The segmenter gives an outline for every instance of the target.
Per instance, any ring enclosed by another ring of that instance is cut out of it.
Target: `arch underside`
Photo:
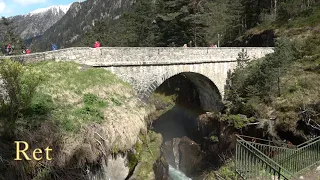
[[[199,98],[202,102],[202,109],[206,111],[210,111],[218,109],[222,106],[221,100],[223,96],[227,78],[228,78],[227,72],[235,68],[237,63],[214,63],[192,64],[186,64],[159,66],[137,66],[115,67],[109,67],[103,68],[110,71],[116,75],[121,79],[126,82],[132,85],[132,86],[136,91],[139,99],[144,101],[148,101],[153,92],[164,82],[168,79],[174,76],[183,73],[197,88]]]
[[[196,89],[199,95],[199,99],[201,103],[201,108],[205,111],[219,111],[223,108],[222,99],[221,95],[216,85],[207,77],[201,74],[192,72],[183,72],[170,76],[164,76],[160,82],[159,81],[155,81],[151,83],[151,84],[147,90],[139,93],[139,98],[145,101],[149,101],[148,100],[154,91],[164,82],[171,77],[180,74],[190,80],[196,87]]]

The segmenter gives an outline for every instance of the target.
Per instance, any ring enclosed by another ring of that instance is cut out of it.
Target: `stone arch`
[[[153,81],[148,85],[147,89],[142,92],[138,93],[140,94],[140,98],[144,100],[148,100],[154,91],[162,84],[168,79],[177,75],[183,75],[191,81],[197,88],[198,94],[199,92],[199,97],[201,104],[203,110],[208,111],[220,111],[223,107],[222,100],[222,96],[220,91],[212,79],[203,74],[198,72],[188,71],[184,71],[180,72],[167,72],[158,78]]]

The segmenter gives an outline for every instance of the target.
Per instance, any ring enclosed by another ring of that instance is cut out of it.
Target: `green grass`
[[[59,122],[60,126],[67,132],[77,132],[83,124],[92,123],[103,123],[105,119],[104,111],[108,108],[115,106],[120,106],[126,101],[127,95],[123,94],[130,94],[131,90],[130,86],[126,83],[122,81],[110,72],[103,69],[97,69],[93,68],[81,69],[80,65],[69,62],[60,62],[47,61],[33,64],[31,64],[25,67],[27,72],[35,72],[42,75],[44,80],[39,85],[31,107],[34,112],[38,115],[46,111],[50,110],[51,115],[50,119],[52,119]]]
[[[83,94],[83,91],[91,87],[102,85],[102,86],[116,84],[121,84],[127,87],[131,87],[128,84],[118,79],[115,75],[110,72],[103,69],[99,69],[91,68],[85,70],[81,70],[79,65],[75,63],[69,62],[56,62],[47,61],[34,64],[30,64],[28,67],[35,71],[41,72],[46,78],[46,83],[43,83],[40,89],[42,88],[42,90],[47,89],[53,93],[53,94],[65,91],[71,91],[77,94]]]

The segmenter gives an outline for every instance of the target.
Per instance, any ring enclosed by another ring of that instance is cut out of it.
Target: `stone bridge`
[[[202,48],[195,47],[193,48],[173,47],[103,47],[95,49],[86,47],[75,47],[53,51],[16,56],[11,56],[11,58],[22,62],[29,63],[47,60],[64,61],[72,61],[77,63],[106,69],[117,75],[118,77],[132,85],[138,94],[139,98],[143,99],[147,99],[157,87],[161,85],[166,80],[171,77],[181,73],[198,87],[199,94],[203,109],[208,111],[217,106],[217,103],[220,102],[224,94],[225,87],[228,76],[228,72],[233,70],[237,64],[236,60],[240,52],[245,51],[251,60],[263,57],[267,54],[273,53],[273,48],[261,47],[244,47]]]

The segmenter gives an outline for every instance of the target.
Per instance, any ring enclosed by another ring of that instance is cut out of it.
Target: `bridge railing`
[[[320,136],[318,137],[310,140],[298,146],[295,150],[285,154],[279,154],[277,158],[277,162],[283,166],[288,170],[293,173],[297,174],[309,167],[319,162],[320,162]]]
[[[248,147],[253,147],[263,155],[264,161],[268,162],[269,166],[273,166],[273,169],[277,168],[281,167],[282,168],[275,172],[285,172],[291,176],[287,177],[292,177],[297,174],[309,167],[319,162],[320,162],[320,137],[315,138],[297,146],[285,144],[286,143],[274,143],[274,142],[252,137],[238,135],[237,146],[240,151],[236,153],[241,157],[243,149],[243,143]],[[245,159],[237,157],[236,162],[241,163]],[[260,165],[255,165],[261,168],[261,162]],[[262,157],[257,156],[258,159]]]
[[[250,142],[245,140],[241,137],[237,135],[236,154],[236,171],[242,178],[247,179],[256,179],[260,180],[269,179],[278,179],[287,180],[291,178],[298,179],[292,173],[288,171],[283,167],[258,149]]]

